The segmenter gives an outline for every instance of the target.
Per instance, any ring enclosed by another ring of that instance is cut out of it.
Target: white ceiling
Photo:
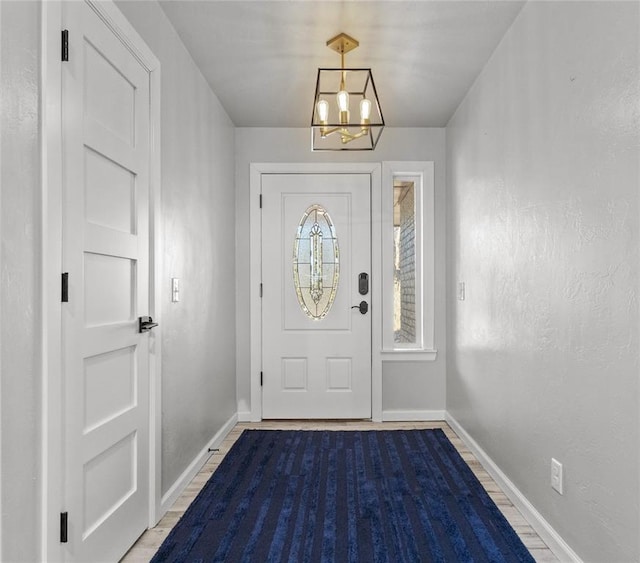
[[[306,127],[310,124],[317,67],[340,67],[340,57],[326,46],[326,41],[342,31],[359,40],[360,46],[346,56],[346,67],[371,67],[386,124],[395,127],[440,127],[446,124],[523,5],[519,0],[497,0],[345,1],[290,0],[277,1],[160,0],[160,4],[236,126],[243,127]]]

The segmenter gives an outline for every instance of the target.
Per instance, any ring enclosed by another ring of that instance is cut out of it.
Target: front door
[[[149,357],[150,333],[139,333],[138,317],[149,313],[149,75],[124,43],[87,2],[63,2],[62,23],[69,33],[69,60],[63,64],[63,267],[69,276],[68,302],[63,304],[64,436],[64,504],[68,525],[65,559],[72,561],[117,561],[147,527],[149,499]]]
[[[262,322],[263,418],[371,418],[371,315],[368,309],[371,302],[370,274],[371,270],[370,174],[262,174]]]

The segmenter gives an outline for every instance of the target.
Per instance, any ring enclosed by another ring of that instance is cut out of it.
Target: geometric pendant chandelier
[[[341,68],[322,68],[318,70],[311,125],[311,151],[371,150],[375,148],[384,127],[384,122],[372,74],[370,68],[344,68],[344,55],[359,46],[359,42],[346,34],[342,33],[326,42],[327,46],[341,55]]]

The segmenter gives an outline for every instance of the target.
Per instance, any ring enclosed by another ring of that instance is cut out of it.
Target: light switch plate
[[[458,300],[463,301],[465,300],[465,282],[459,282],[458,285]]]
[[[180,298],[180,279],[178,278],[171,278],[171,301],[175,303],[175,302],[179,302]]]
[[[552,488],[562,495],[563,493],[563,468],[562,464],[558,461],[552,457],[551,462],[551,484]]]

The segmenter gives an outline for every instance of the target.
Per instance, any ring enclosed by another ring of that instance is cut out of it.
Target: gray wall
[[[0,6],[1,69],[0,80],[0,159],[1,163],[0,194],[1,281],[0,286],[0,341],[2,345],[0,365],[1,461],[2,561],[36,561],[40,555],[37,536],[40,520],[40,439],[41,412],[40,325],[41,321],[40,274],[41,236],[40,217],[41,200],[40,191],[39,106],[40,98],[40,2],[2,2]]]
[[[250,412],[250,315],[248,299],[249,291],[249,168],[251,163],[338,162],[376,162],[396,160],[435,161],[436,273],[435,298],[436,303],[435,346],[440,351],[436,362],[415,363],[407,362],[386,362],[383,367],[383,410],[443,410],[445,403],[445,288],[444,284],[445,264],[444,218],[445,200],[445,131],[440,128],[388,128],[384,130],[376,150],[372,152],[323,153],[310,151],[309,129],[236,128],[236,234],[237,256],[236,268],[237,314],[237,335],[236,340],[237,360],[238,412],[243,413]]]
[[[164,276],[160,281],[162,289],[162,492],[166,492],[210,439],[236,411],[235,378],[235,343],[234,272],[235,268],[234,221],[234,127],[161,9],[156,2],[125,2],[116,3],[161,62],[162,208]],[[170,277],[181,278],[181,301],[171,304]]]
[[[449,277],[447,409],[585,561],[631,562],[639,559],[638,279],[640,100],[638,45],[639,3],[531,2],[525,6],[447,128]],[[550,489],[550,460],[553,456],[565,465],[564,496]],[[466,301],[456,301],[455,284],[466,281]]]

